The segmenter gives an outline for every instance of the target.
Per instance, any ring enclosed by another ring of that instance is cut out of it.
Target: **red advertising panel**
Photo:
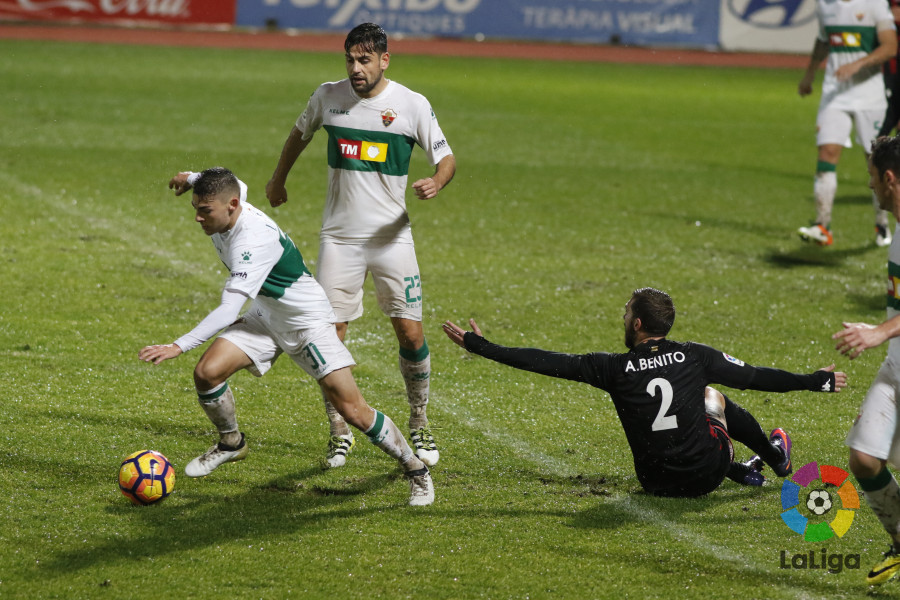
[[[199,25],[234,24],[236,0],[0,0],[0,20],[49,21],[73,21],[107,23],[124,21],[166,24]]]

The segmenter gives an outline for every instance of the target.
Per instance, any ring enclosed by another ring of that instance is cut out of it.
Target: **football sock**
[[[220,435],[221,441],[229,445],[236,446],[240,443],[241,437],[236,420],[235,404],[233,394],[227,381],[212,389],[205,391],[197,389],[198,401],[209,419],[215,426]]]
[[[734,440],[743,444],[752,450],[762,458],[764,462],[770,465],[779,465],[784,459],[784,453],[780,448],[772,444],[760,425],[750,412],[733,402],[726,395],[725,417],[726,417],[729,436]]]
[[[373,424],[364,432],[373,444],[380,448],[389,455],[397,459],[406,471],[421,469],[425,466],[416,456],[403,435],[391,419],[379,411],[372,409],[374,413]]]
[[[879,474],[872,478],[856,478],[868,504],[875,514],[885,530],[891,537],[896,547],[900,546],[900,489],[896,480],[885,466]]]
[[[831,224],[832,209],[837,188],[836,165],[822,161],[818,161],[814,183],[814,192],[816,204],[816,222],[827,227]]]
[[[329,420],[330,430],[330,436],[346,436],[350,434],[350,430],[348,425],[344,419],[327,398],[323,391],[322,396],[327,416]]]
[[[430,354],[427,342],[416,351],[399,348],[399,368],[405,383],[410,410],[409,425],[410,430],[418,429],[428,425],[428,420],[426,414],[430,384]]]

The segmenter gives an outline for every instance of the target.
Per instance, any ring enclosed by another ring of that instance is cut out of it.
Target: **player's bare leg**
[[[435,444],[426,413],[430,389],[430,354],[424,334],[422,322],[393,316],[391,320],[399,345],[399,368],[405,384],[410,411],[409,424],[410,436],[416,449],[416,455],[430,467],[439,461],[439,452]]]
[[[236,372],[251,365],[249,357],[235,345],[226,339],[220,338],[215,340],[203,355],[194,370],[194,380],[200,405],[209,419],[215,426],[220,436],[219,442],[200,456],[192,460],[185,468],[185,474],[190,477],[199,477],[207,475],[223,463],[241,460],[247,456],[249,449],[237,423],[235,405],[233,394],[228,385],[228,378]]]
[[[353,378],[349,366],[328,374],[319,381],[323,392],[347,423],[364,432],[372,443],[399,461],[410,483],[411,492],[409,505],[426,505],[434,502],[434,489],[430,474],[425,463],[417,457],[398,428],[388,416],[374,409],[366,403]]]
[[[874,566],[867,576],[867,583],[875,585],[883,583],[895,577],[900,571],[900,488],[895,478],[886,467],[886,461],[851,448],[849,459],[849,468],[856,478],[867,502],[892,540],[891,546],[881,561]]]

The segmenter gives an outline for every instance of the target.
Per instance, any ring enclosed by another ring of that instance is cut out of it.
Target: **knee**
[[[227,375],[217,368],[213,361],[201,359],[195,367],[193,375],[195,385],[198,390],[209,390],[221,384],[227,379]]]
[[[706,413],[725,424],[725,415],[726,401],[724,395],[712,388],[706,386],[704,400]]]
[[[858,451],[851,448],[849,458],[849,467],[854,476],[858,479],[870,479],[875,477],[883,470],[886,461],[877,458]]]

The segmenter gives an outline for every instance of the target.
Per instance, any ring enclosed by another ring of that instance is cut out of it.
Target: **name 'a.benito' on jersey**
[[[671,365],[677,363],[682,363],[686,360],[683,352],[677,351],[663,354],[658,356],[654,356],[647,358],[641,358],[634,361],[630,360],[625,362],[625,372],[632,372],[643,371]]]

